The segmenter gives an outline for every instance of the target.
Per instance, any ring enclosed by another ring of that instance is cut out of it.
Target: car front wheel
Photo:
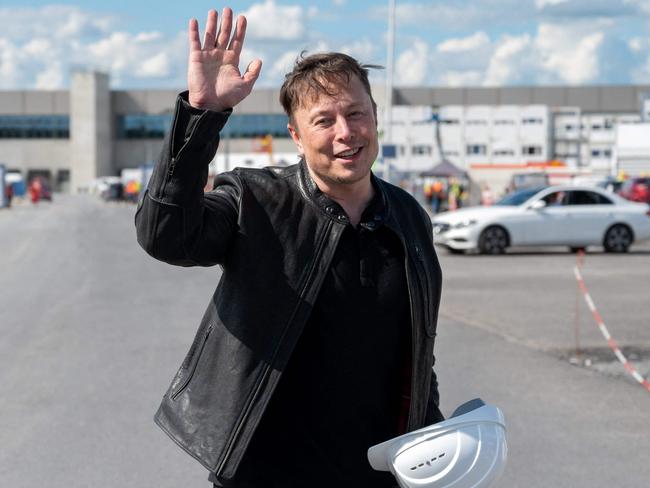
[[[627,252],[633,241],[632,231],[626,225],[620,224],[616,224],[608,229],[605,235],[603,244],[606,252],[621,253]]]
[[[494,226],[490,226],[483,231],[479,239],[479,249],[482,254],[503,254],[508,244],[508,237],[506,231],[502,227]]]

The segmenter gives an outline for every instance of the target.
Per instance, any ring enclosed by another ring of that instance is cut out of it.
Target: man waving
[[[432,243],[431,223],[426,213],[409,194],[375,177],[370,169],[378,153],[376,105],[368,81],[368,67],[341,53],[316,54],[298,59],[281,88],[280,101],[289,118],[288,130],[301,156],[299,163],[284,168],[238,169],[217,176],[214,190],[203,194],[208,165],[217,150],[219,135],[233,109],[250,93],[263,63],[254,60],[242,75],[238,67],[247,21],[239,16],[234,29],[231,9],[225,8],[219,25],[216,11],[209,12],[202,45],[197,22],[191,20],[188,89],[177,100],[173,125],[136,217],[139,244],[153,257],[180,266],[221,264],[223,272],[188,353],[166,394],[154,419],[163,430],[210,471],[214,486],[245,488],[394,487],[392,475],[371,470],[365,454],[371,445],[442,419],[433,364],[433,350],[442,278]]]

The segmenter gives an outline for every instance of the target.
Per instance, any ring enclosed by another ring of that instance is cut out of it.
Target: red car
[[[626,180],[619,191],[619,194],[623,197],[629,200],[639,202],[650,203],[650,177],[636,177]]]

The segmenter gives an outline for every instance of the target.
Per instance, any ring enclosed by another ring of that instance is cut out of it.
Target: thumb
[[[243,80],[252,86],[258,78],[260,74],[262,66],[262,61],[259,59],[255,59],[248,65],[246,71],[243,76]]]

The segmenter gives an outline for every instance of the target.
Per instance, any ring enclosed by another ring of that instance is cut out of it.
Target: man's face
[[[348,85],[338,86],[333,90],[336,94],[332,97],[322,93],[313,99],[307,97],[295,111],[288,128],[294,142],[306,161],[311,173],[319,187],[323,190],[323,184],[330,190],[342,189],[342,186],[351,185],[360,182],[369,177],[370,169],[378,154],[376,116],[370,96],[366,92],[360,80],[353,74]]]

